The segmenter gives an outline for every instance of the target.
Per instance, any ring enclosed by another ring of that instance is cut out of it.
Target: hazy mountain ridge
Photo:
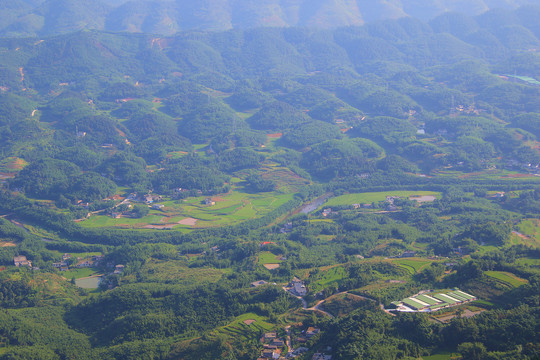
[[[357,0],[267,0],[255,2],[251,0],[203,0],[196,2],[188,0],[175,0],[167,1],[145,0],[92,1],[84,0],[1,0],[0,7],[4,14],[0,18],[0,36],[42,36],[84,29],[91,29],[111,31],[144,32],[169,35],[184,30],[227,30],[235,28],[274,27],[289,27],[293,26],[329,28],[362,24],[378,20],[393,19],[410,16],[425,20],[431,19],[445,12],[459,12],[472,16],[478,15],[495,8],[515,9],[520,6],[535,3],[531,0],[471,0],[465,1],[441,0],[425,2],[418,0],[377,0],[371,1]]]

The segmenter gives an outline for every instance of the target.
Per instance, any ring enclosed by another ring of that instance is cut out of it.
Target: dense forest
[[[394,19],[336,28],[333,22],[324,29],[289,27],[213,26],[187,31],[156,31],[159,18],[143,21],[141,29],[106,18],[107,11],[134,17],[125,7],[164,9],[174,3],[112,1],[85,14],[97,23],[72,33],[71,25],[44,21],[52,30],[35,26],[64,2],[26,1],[11,18],[0,15],[0,181],[0,359],[258,359],[264,351],[305,360],[320,352],[341,359],[535,359],[539,358],[540,229],[540,7],[507,0],[508,10],[488,10],[492,1],[471,2],[477,17],[449,11],[427,21],[401,15],[414,13],[413,1],[396,2]],[[475,296],[475,300],[433,312],[395,312],[394,303],[423,291],[434,292],[458,288]],[[329,9],[316,7],[310,17],[290,24],[310,25]],[[447,2],[438,1],[419,18],[434,17]],[[64,8],[82,15],[83,1]],[[263,343],[270,332],[284,342]],[[364,23],[350,18],[339,26]],[[152,31],[169,35],[120,32]],[[300,282],[306,294],[294,292]],[[266,16],[265,6],[254,21]]]

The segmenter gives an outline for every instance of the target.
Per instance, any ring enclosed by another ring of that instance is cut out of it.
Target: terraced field
[[[508,272],[498,271],[485,271],[485,274],[491,277],[504,284],[510,285],[512,287],[518,287],[527,283],[528,283],[528,281]]]

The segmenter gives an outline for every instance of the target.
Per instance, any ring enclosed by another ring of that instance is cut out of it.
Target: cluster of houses
[[[320,333],[320,329],[314,327],[310,327],[306,330],[302,330],[301,334],[296,340],[296,342],[302,345],[293,350],[291,344],[286,344],[284,340],[278,337],[276,332],[265,333],[261,339],[264,347],[260,357],[256,360],[261,360],[276,359],[281,360],[295,358],[309,351],[309,348],[303,345],[316,335]],[[330,360],[332,359],[331,355],[327,355],[322,353],[316,353],[311,359]],[[285,345],[289,345],[288,352],[284,357],[283,352]]]
[[[32,262],[29,260],[28,260],[26,256],[20,255],[21,256],[16,256],[13,258],[14,264],[16,267],[27,266],[31,268],[32,268]]]
[[[215,205],[215,201],[214,201],[210,198],[206,198],[203,202],[204,205],[211,206]]]
[[[295,340],[296,343],[304,344],[308,342],[312,338],[316,335],[320,333],[320,329],[313,327],[308,327],[307,329],[302,331],[300,336],[298,336]],[[288,349],[290,350],[286,357],[287,358],[294,358],[301,355],[310,349],[304,345],[302,345],[297,348],[293,350],[294,349]],[[314,354],[312,358],[314,360],[331,360],[333,356],[324,354],[319,352]],[[326,350],[331,351],[330,346]]]
[[[70,254],[66,253],[62,257],[62,261],[58,262],[52,264],[52,266],[60,271],[67,271],[71,268],[87,268],[95,266],[99,264],[103,260],[104,256],[100,255],[93,256],[90,258],[82,259],[84,258],[77,258],[76,261],[70,261],[72,257]]]
[[[277,337],[277,332],[268,332],[270,333],[265,333],[261,339],[262,344],[263,342],[264,349],[261,355],[258,360],[275,359],[279,359],[284,357],[281,356],[282,352],[282,348],[286,345],[285,344],[284,340]]]
[[[386,196],[386,198],[385,200],[387,205],[386,208],[387,211],[394,211],[398,210],[397,206],[394,205],[394,201],[400,199],[400,197],[398,196]]]
[[[126,200],[136,202],[142,202],[147,204],[148,205],[152,204],[155,202],[163,201],[163,197],[160,195],[154,195],[149,193],[149,194],[140,195],[136,193],[130,193],[126,199]]]
[[[308,327],[307,330],[302,331],[302,335],[296,338],[295,341],[298,343],[306,344],[311,338],[320,333],[320,329],[313,327]]]
[[[295,277],[291,282],[286,289],[293,295],[301,297],[306,295],[307,293],[307,289],[303,282],[299,279]]]
[[[478,299],[474,296],[462,291],[456,288],[456,289],[450,291],[434,293],[434,292],[430,290],[421,292],[415,295],[399,301],[392,302],[390,311],[409,312],[433,312],[442,309],[467,303]]]

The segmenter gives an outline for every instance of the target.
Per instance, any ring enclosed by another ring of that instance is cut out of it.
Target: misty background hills
[[[6,37],[21,36],[42,36],[65,33],[85,29],[110,31],[141,32],[168,35],[187,30],[214,30],[245,29],[259,27],[290,27],[295,26],[325,28],[333,28],[342,26],[359,25],[378,20],[395,19],[410,16],[426,21],[446,12],[459,12],[473,17],[494,9],[515,9],[521,6],[538,3],[534,0],[336,0],[202,0],[198,1],[184,0],[0,0],[0,36]]]

